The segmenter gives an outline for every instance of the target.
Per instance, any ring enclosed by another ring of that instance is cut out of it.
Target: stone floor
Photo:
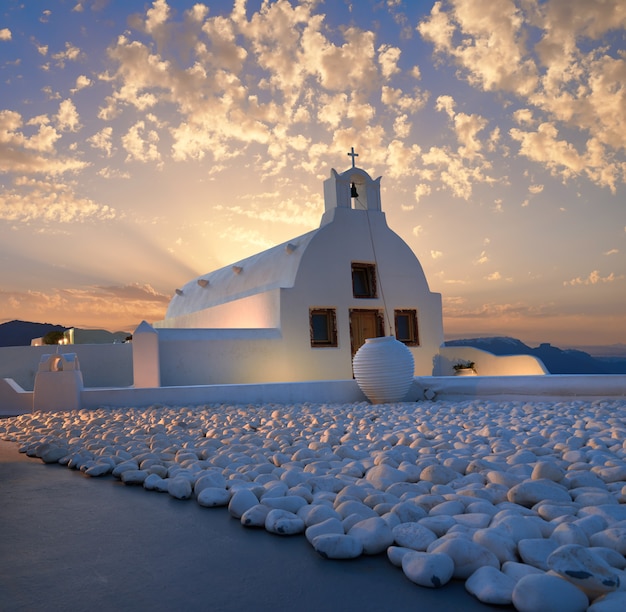
[[[0,608],[5,612],[114,610],[119,611],[236,611],[277,612],[296,609],[300,612],[345,610],[410,612],[478,611],[512,609],[482,605],[466,592],[462,582],[454,582],[437,591],[415,586],[382,555],[349,561],[328,561],[321,558],[302,536],[282,537],[244,528],[223,509],[205,509],[194,503],[124,485],[113,478],[93,479],[59,465],[48,465],[19,453],[16,444],[0,441]]]

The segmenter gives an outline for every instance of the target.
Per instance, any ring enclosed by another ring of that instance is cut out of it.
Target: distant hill
[[[45,323],[38,323],[15,320],[0,324],[0,347],[19,346],[30,346],[32,339],[42,337],[52,331],[65,332],[68,328],[62,326]]]
[[[490,352],[496,355],[513,355],[522,354],[533,355],[541,360],[551,374],[626,374],[626,357],[594,357],[584,351],[573,349],[561,349],[548,343],[543,343],[533,349],[517,339],[506,337],[486,337],[484,338],[462,339],[446,341],[445,346],[470,346]]]

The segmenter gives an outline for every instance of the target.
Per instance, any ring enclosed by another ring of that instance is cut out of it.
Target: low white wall
[[[56,353],[62,354],[69,353],[77,353],[85,387],[116,387],[131,386],[133,382],[132,347],[131,343],[119,344],[57,345],[6,347],[0,347],[0,378],[11,378],[21,387],[26,390],[33,390],[35,376],[42,355]]]
[[[531,375],[529,376],[448,376],[416,377],[414,383],[419,389],[418,397],[422,399],[465,400],[475,398],[486,398],[496,401],[512,399],[554,400],[558,398],[567,399],[575,398],[590,399],[626,398],[626,375]]]
[[[543,362],[535,356],[523,355],[498,356],[491,353],[474,347],[458,346],[440,347],[440,353],[435,359],[434,376],[447,376],[456,374],[453,365],[461,361],[474,361],[476,373],[480,376],[524,376],[549,374]]]
[[[14,416],[31,412],[33,407],[33,391],[25,391],[16,383],[12,379],[2,378],[0,381],[0,416]]]
[[[81,393],[81,404],[84,409],[93,409],[101,407],[147,407],[157,404],[173,406],[215,404],[250,404],[273,403],[283,404],[302,403],[351,403],[367,401],[354,380],[331,380],[291,383],[271,383],[244,385],[220,385],[152,388],[84,389]],[[474,399],[484,399],[492,401],[521,400],[555,401],[576,398],[584,400],[626,398],[626,375],[540,375],[536,376],[472,377],[416,377],[405,401],[420,401],[426,399],[460,401]],[[0,416],[11,416],[32,412],[33,392],[23,392],[13,381],[0,380]]]

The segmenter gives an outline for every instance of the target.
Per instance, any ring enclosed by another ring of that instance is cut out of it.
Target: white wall
[[[85,387],[119,387],[133,385],[132,351],[132,343],[124,344],[106,344],[57,346],[53,345],[18,347],[0,347],[0,378],[11,378],[25,390],[32,390],[34,386],[34,380],[39,364],[42,354],[60,353],[77,353]]]
[[[420,264],[414,254],[404,241],[387,226],[384,213],[380,212],[336,208],[326,212],[321,228],[309,245],[301,261],[293,290],[284,290],[281,309],[283,337],[291,343],[290,349],[308,362],[308,369],[318,379],[352,377],[349,314],[350,309],[369,309],[385,311],[385,335],[393,334],[394,309],[417,309],[420,346],[410,348],[414,357],[416,374],[428,375],[433,373],[433,360],[443,342],[443,330],[440,294],[431,292]],[[335,348],[310,348],[309,307],[331,307],[336,309],[339,347]],[[360,299],[353,296],[351,269],[351,262],[376,263],[378,275],[378,298]]]
[[[448,347],[441,347],[439,355],[436,360],[434,375],[439,376],[455,375],[453,365],[461,361],[474,361],[476,373],[480,376],[521,376],[549,374],[542,361],[534,356],[526,355],[497,356],[491,353],[477,348],[464,346],[452,346]]]
[[[81,404],[85,410],[102,406],[121,407],[148,407],[156,404],[176,406],[223,403],[242,404],[315,402],[320,403],[349,403],[366,401],[354,380],[336,380],[301,383],[242,385],[228,385],[181,387],[102,389],[82,389]],[[552,375],[548,376],[460,377],[416,377],[407,401],[423,400],[427,390],[428,396],[437,400],[463,401],[479,398],[495,402],[511,400],[560,401],[575,397],[585,401],[626,397],[626,375]],[[23,392],[0,378],[0,416],[11,416],[31,412],[33,403],[33,391]]]
[[[161,384],[165,386],[217,384],[241,384],[265,382],[285,382],[310,379],[298,365],[300,363],[296,355],[289,355],[279,330],[177,329],[159,329],[160,370]]]
[[[154,323],[154,328],[174,328],[178,327],[192,328],[241,329],[276,328],[280,326],[280,313],[279,290],[275,289],[228,302]],[[201,290],[209,292],[214,290],[210,286]]]

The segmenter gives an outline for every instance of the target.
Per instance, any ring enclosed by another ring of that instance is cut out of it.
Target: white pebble
[[[592,598],[618,589],[620,585],[620,580],[617,570],[611,567],[600,557],[581,545],[565,545],[558,548],[549,556],[547,561],[548,567],[570,582],[580,588]]]
[[[143,483],[143,487],[147,490],[153,491],[167,492],[167,484],[159,475],[155,474],[149,474],[145,479]]]
[[[262,504],[256,504],[244,512],[241,516],[240,521],[243,526],[253,528],[251,527],[264,528],[267,517],[270,511],[270,508]]]
[[[540,480],[526,480],[510,489],[507,496],[509,501],[529,508],[540,502],[548,500],[554,502],[570,502],[571,498],[566,488],[548,479],[542,479]]]
[[[402,567],[402,560],[405,555],[413,550],[413,549],[396,546],[390,546],[387,550],[387,556],[389,560],[394,566],[398,567]]]
[[[594,600],[592,605],[587,610],[587,612],[623,612],[626,608],[626,591],[620,591],[607,594]]]
[[[196,500],[199,505],[205,507],[219,507],[228,505],[230,498],[230,492],[222,487],[208,486],[201,489],[199,493],[197,493]]]
[[[308,541],[311,542],[317,537],[321,535],[334,534],[344,534],[344,530],[342,522],[337,518],[328,518],[327,520],[317,523],[306,528],[305,535]]]
[[[324,534],[315,538],[312,544],[315,550],[323,557],[329,559],[353,559],[359,557],[363,551],[362,543],[356,538],[349,535],[341,534]]]
[[[439,588],[447,584],[453,576],[455,565],[453,560],[449,555],[441,553],[431,553],[412,551],[405,554],[402,558],[402,569],[407,578],[420,586],[432,588]]]
[[[229,514],[235,518],[240,519],[244,512],[251,508],[259,503],[257,496],[249,489],[239,489],[232,494],[228,507]]]
[[[394,538],[396,545],[402,547],[420,551],[425,551],[431,543],[437,539],[436,534],[426,527],[418,523],[401,523],[392,529],[392,534]]]
[[[188,479],[182,476],[176,476],[176,477],[168,479],[168,493],[176,499],[183,500],[189,499],[192,495],[193,491],[191,483]]]
[[[125,470],[121,475],[121,479],[124,484],[131,485],[142,485],[148,475],[149,475],[147,471],[143,470]]]
[[[303,506],[308,505],[306,500],[300,496],[290,495],[279,497],[262,497],[261,501],[271,509],[279,509],[286,510],[292,513],[296,514]]]
[[[372,517],[360,521],[350,528],[347,534],[355,538],[361,542],[364,554],[373,555],[381,553],[394,543],[394,537],[388,524],[381,517]]]
[[[92,477],[97,477],[105,475],[110,473],[112,469],[110,464],[106,463],[97,463],[85,470],[85,474]]]
[[[272,509],[267,515],[265,522],[265,527],[268,532],[280,535],[294,535],[303,532],[305,528],[304,521],[295,514],[286,510],[278,509]]]
[[[478,530],[473,534],[472,539],[477,543],[483,546],[492,552],[496,557],[500,563],[517,560],[517,544],[509,534],[503,530],[496,528],[484,528]]]
[[[546,574],[529,574],[518,581],[513,591],[512,602],[518,612],[558,612],[585,612],[589,604],[587,596],[579,589],[572,584],[560,578]]]
[[[466,579],[478,569],[484,566],[490,566],[500,569],[500,564],[496,556],[489,550],[483,546],[463,537],[456,537],[458,538],[441,539],[432,544],[428,549],[428,553],[444,553],[453,559],[454,565],[454,577],[460,579]]]
[[[467,580],[465,584],[466,590],[473,595],[480,601],[486,604],[495,605],[510,605],[512,602],[512,594],[516,583],[514,579],[492,566],[483,566],[475,571]]]
[[[615,550],[622,555],[626,557],[626,527],[612,527],[591,535],[589,539],[592,546],[598,546],[610,548]]]
[[[530,574],[543,574],[543,571],[533,566],[527,564],[511,561],[507,561],[502,566],[501,571],[506,575],[512,578],[516,583],[523,577]]]
[[[547,561],[549,556],[560,546],[555,540],[536,538],[531,538],[522,540],[518,542],[518,551],[521,558],[526,564],[531,565],[545,571],[549,570]]]

